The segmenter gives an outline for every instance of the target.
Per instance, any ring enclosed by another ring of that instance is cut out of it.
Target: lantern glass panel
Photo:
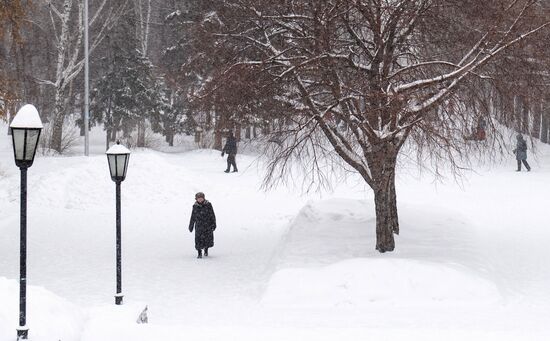
[[[118,155],[113,154],[109,154],[108,156],[108,160],[111,176],[112,177],[116,177],[116,156]]]
[[[117,176],[120,177],[124,177],[125,175],[125,173],[128,155],[126,154],[121,154],[117,155],[117,166],[116,164],[117,170]]]
[[[129,159],[130,155],[128,153],[126,156],[125,163],[124,174],[123,172],[124,177],[126,177],[128,165],[129,163]]]
[[[23,129],[18,129],[12,128],[12,132],[15,155],[15,159],[18,161],[24,160],[25,142],[25,130]]]
[[[40,133],[40,131],[38,130],[32,129],[34,130],[27,130],[25,155],[24,156],[25,161],[32,161],[34,157],[35,151],[37,146]]]

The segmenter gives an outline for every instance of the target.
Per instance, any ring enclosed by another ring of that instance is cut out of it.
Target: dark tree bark
[[[138,124],[138,130],[137,147],[143,148],[144,146],[145,148],[145,136],[146,130],[145,119],[140,119],[139,123]]]
[[[173,147],[174,143],[174,133],[170,130],[166,130],[165,135],[165,139],[167,143],[168,143],[170,147]]]
[[[542,111],[542,102],[539,102],[532,112],[533,120],[533,125],[532,129],[531,136],[535,138],[540,139],[541,135]]]
[[[541,115],[541,141],[544,143],[549,143],[549,138],[550,124],[549,116],[550,116],[547,108],[543,107],[542,110]]]
[[[222,139],[224,124],[223,119],[223,115],[217,114],[216,113],[216,118],[214,135],[214,149],[219,150],[221,151],[223,147],[222,143],[223,143]]]
[[[519,103],[521,112],[521,118],[520,131],[524,134],[530,134],[529,125],[530,109],[529,111],[530,105],[528,104],[530,104],[527,98],[523,96],[522,95],[519,99]]]
[[[394,234],[392,226],[393,220],[391,204],[392,206],[392,197],[391,192],[387,186],[390,186],[386,183],[374,188],[375,199],[376,225],[376,250],[382,253],[392,251],[394,250],[395,246]]]
[[[367,158],[371,172],[371,178],[368,182],[372,182],[372,186],[375,198],[376,226],[376,251],[383,252],[393,251],[395,247],[394,233],[398,234],[399,230],[399,226],[397,212],[397,198],[395,188],[395,169],[399,148],[387,143],[374,144],[373,152]]]
[[[195,129],[195,133],[194,138],[195,143],[199,144],[201,142],[201,138],[202,132],[199,128]]]
[[[393,231],[395,234],[399,235],[400,230],[399,227],[399,222],[397,204],[397,197],[395,181],[395,170],[392,175],[392,179],[390,179],[390,204],[389,209],[390,207],[391,224]]]
[[[240,123],[236,123],[235,126],[235,137],[238,142],[242,141],[241,140],[242,129],[242,125]]]

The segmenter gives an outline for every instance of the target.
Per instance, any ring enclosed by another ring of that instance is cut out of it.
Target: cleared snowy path
[[[128,177],[123,184],[123,289],[127,302],[137,301],[147,303],[156,319],[168,322],[201,323],[205,317],[216,320],[216,313],[222,318],[239,307],[249,305],[260,298],[262,287],[273,271],[268,266],[283,229],[303,204],[303,197],[291,203],[286,195],[259,192],[257,171],[245,171],[252,158],[241,158],[241,173],[228,175],[222,172],[224,164],[218,153],[208,151],[177,155],[161,155],[151,152],[139,152],[132,156]],[[29,284],[42,286],[81,306],[92,306],[111,302],[114,288],[114,185],[109,181],[105,157],[95,156],[88,160],[80,157],[39,160],[32,169],[29,186]],[[0,246],[3,256],[0,260],[0,273],[7,278],[17,278],[18,232],[18,189],[15,175],[1,181],[8,190],[0,192],[0,200],[9,205],[3,205]],[[197,261],[193,235],[188,232],[189,215],[195,192],[203,190],[214,205],[218,221],[214,247],[209,258]]]

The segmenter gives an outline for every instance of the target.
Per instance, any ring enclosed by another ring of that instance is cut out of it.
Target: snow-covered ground
[[[126,181],[122,184],[123,270],[124,306],[114,306],[115,278],[114,185],[109,178],[106,157],[102,153],[102,137],[98,133],[91,157],[39,157],[29,171],[28,320],[31,339],[40,341],[183,340],[397,340],[550,340],[550,267],[549,260],[550,148],[541,145],[532,173],[514,173],[515,160],[469,174],[460,186],[451,179],[434,185],[432,177],[414,177],[409,170],[400,172],[398,190],[401,230],[395,253],[379,254],[374,250],[374,212],[371,192],[356,178],[336,186],[334,192],[300,196],[300,190],[282,187],[267,193],[259,190],[263,171],[253,155],[239,155],[240,173],[223,174],[225,164],[218,152],[206,150],[182,152],[163,147],[163,153],[147,150],[133,151]],[[15,340],[18,312],[19,218],[19,178],[4,125],[0,123],[0,340]],[[215,208],[219,226],[210,258],[196,259],[193,236],[187,230],[194,192],[204,191]],[[149,325],[138,325],[135,321],[146,304],[149,308]]]

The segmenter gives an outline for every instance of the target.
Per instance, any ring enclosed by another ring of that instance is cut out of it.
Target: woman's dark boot
[[[198,257],[196,258],[200,258],[198,259],[202,258],[202,250],[198,250]]]
[[[204,251],[204,256],[207,257],[208,257],[208,249],[207,247]]]

